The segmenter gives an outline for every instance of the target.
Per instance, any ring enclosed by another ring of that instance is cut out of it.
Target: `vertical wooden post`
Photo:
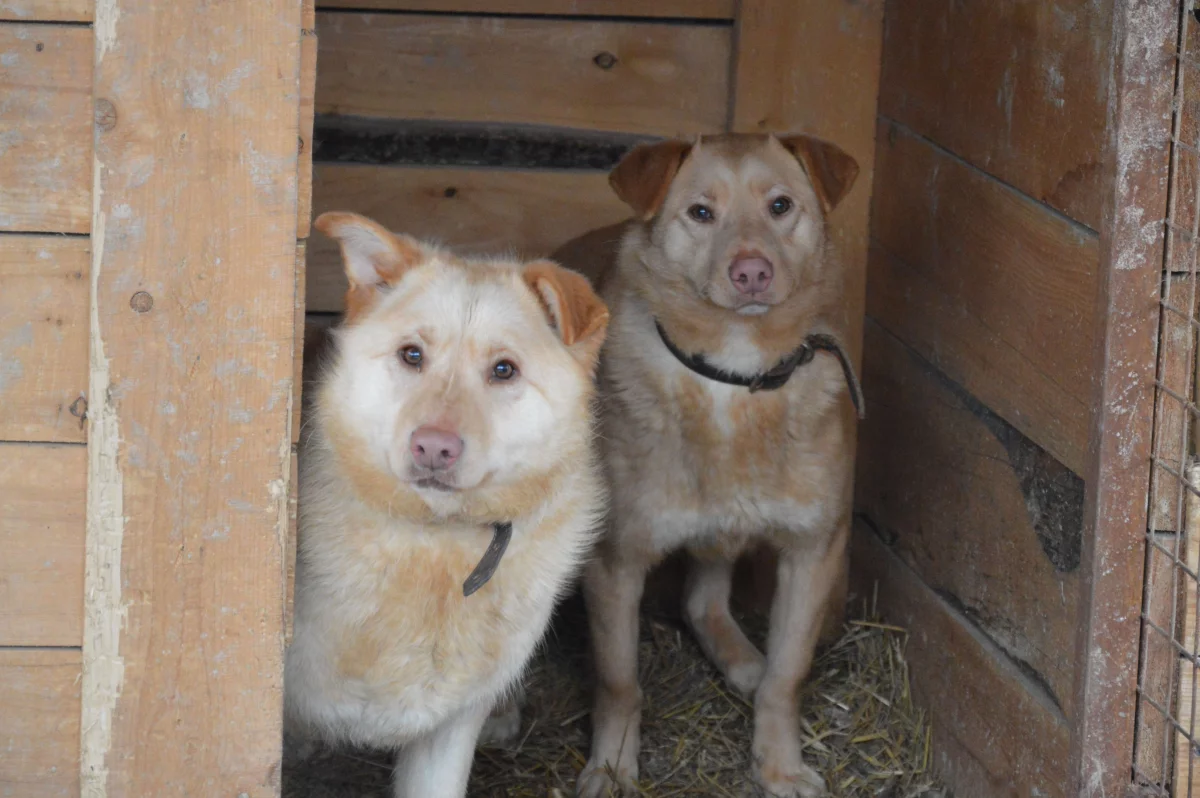
[[[95,140],[89,427],[89,479],[82,701],[82,790],[84,796],[273,796],[279,793],[284,629],[296,247],[301,0],[241,2],[98,0],[95,11]]]
[[[1121,796],[1130,782],[1133,740],[1150,468],[1158,300],[1163,260],[1163,241],[1176,36],[1179,0],[1131,0],[1114,4],[1112,45],[1113,51],[1103,186],[1107,186],[1101,230],[1094,364],[1094,400],[1086,483],[1081,612],[1077,642],[1076,712],[1071,755],[1072,795],[1095,798]]]

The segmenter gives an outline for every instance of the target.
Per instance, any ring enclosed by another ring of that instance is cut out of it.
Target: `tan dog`
[[[670,141],[636,148],[612,171],[611,184],[637,215],[625,225],[597,231],[564,247],[555,257],[593,277],[614,315],[602,361],[603,437],[613,496],[609,532],[584,576],[598,676],[592,755],[578,782],[580,797],[606,796],[612,787],[631,789],[637,777],[641,694],[637,681],[638,607],[647,570],[671,551],[684,546],[695,556],[684,597],[685,615],[707,654],[736,689],[755,694],[754,777],[771,795],[816,797],[824,792],[824,782],[801,759],[796,691],[809,668],[822,623],[840,624],[851,508],[854,400],[860,402],[857,380],[838,342],[836,322],[842,312],[842,276],[827,247],[824,218],[849,189],[859,171],[853,159],[831,144],[808,138],[729,135],[689,143]],[[733,560],[751,544],[764,539],[778,547],[780,559],[766,658],[750,643],[729,612]]]
[[[350,284],[345,325],[336,333],[337,352],[318,389],[312,425],[301,459],[301,507],[295,605],[295,635],[286,657],[286,705],[290,736],[399,750],[393,789],[398,798],[459,798],[464,795],[477,738],[492,708],[511,691],[547,626],[554,605],[586,556],[604,508],[605,486],[593,446],[593,374],[608,320],[608,312],[582,277],[545,261],[526,264],[462,260],[350,214],[333,213],[320,216],[315,226],[340,242]]]

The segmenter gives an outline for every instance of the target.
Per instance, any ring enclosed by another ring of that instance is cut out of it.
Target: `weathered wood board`
[[[454,13],[540,15],[561,16],[637,17],[689,19],[733,19],[736,8],[736,0],[609,0],[321,0],[321,8],[335,8]]]
[[[1163,308],[1160,324],[1157,378],[1159,384],[1156,399],[1153,450],[1157,463],[1152,472],[1151,522],[1154,531],[1182,532],[1185,503],[1183,484],[1185,467],[1198,419],[1186,406],[1194,401],[1197,356],[1195,318],[1200,298],[1197,294],[1195,277],[1179,275],[1170,278],[1164,283]]]
[[[1081,474],[1087,450],[1098,244],[1096,235],[897,127],[884,124],[880,127],[872,235],[886,257],[872,257],[866,311],[1004,418],[1075,471]]]
[[[899,122],[1037,200],[1042,201],[1098,231],[1101,212],[1101,151],[1106,121],[1112,0],[1068,0],[1052,3],[1035,0],[1001,0],[974,3],[951,0],[898,0],[888,3],[879,113]]]
[[[88,336],[88,307],[90,246],[87,238],[54,236],[0,235],[0,440],[63,442],[85,440]]]
[[[1040,681],[1067,716],[1071,716],[1075,673],[1073,637],[1079,601],[1078,567],[1082,541],[1083,481],[872,321],[868,322],[863,374],[864,388],[871,401],[871,411],[861,426],[856,479],[856,508],[889,540],[894,551],[934,591],[965,614],[1035,680]]]
[[[460,252],[474,254],[514,252],[530,257],[548,255],[559,245],[584,232],[627,218],[628,209],[611,190],[604,173],[440,168],[405,168],[352,165],[317,164],[315,172],[314,215],[330,210],[351,210],[371,217],[394,230],[438,240]],[[341,311],[346,284],[337,245],[323,236],[314,236],[308,243],[307,308],[310,312]]]
[[[0,231],[86,233],[90,229],[93,108],[92,96],[93,31],[81,26],[0,23],[0,168]]]
[[[654,23],[564,21],[554,19],[362,14],[325,12],[318,14],[319,54],[316,101],[317,113],[401,119],[435,119],[465,122],[513,123],[667,135],[720,131],[726,124],[731,33],[729,27]]]
[[[0,21],[80,22],[91,22],[94,10],[94,0],[0,0]]]
[[[878,606],[886,619],[911,631],[906,651],[915,698],[930,711],[934,737],[935,765],[961,795],[973,798],[1009,798],[1014,795],[1065,798],[1070,732],[1063,716],[1039,694],[1039,688],[969,621],[941,599],[870,531],[860,526],[855,529],[852,550],[857,591],[869,596],[878,584]]]
[[[0,713],[0,792],[6,798],[76,798],[80,795],[79,760],[80,730],[80,652],[76,649],[0,649],[0,705],[5,711]]]
[[[110,124],[101,125],[96,140],[96,202],[93,238],[88,484],[81,774],[84,795],[221,795],[266,798],[280,794],[283,657],[293,363],[302,8],[297,0],[226,4],[184,0],[165,3],[113,0],[97,6],[95,95],[111,102]]]
[[[0,646],[40,646],[79,647],[82,641],[84,552],[87,459],[85,447],[74,445],[0,443],[0,578]]]

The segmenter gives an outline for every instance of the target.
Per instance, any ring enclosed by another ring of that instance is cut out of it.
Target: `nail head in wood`
[[[133,310],[139,313],[144,313],[148,312],[153,308],[154,302],[153,298],[148,292],[142,291],[137,291],[131,298],[130,305]]]
[[[606,51],[602,51],[594,57],[593,61],[597,66],[606,71],[611,70],[616,64],[618,60],[616,56],[610,52]]]

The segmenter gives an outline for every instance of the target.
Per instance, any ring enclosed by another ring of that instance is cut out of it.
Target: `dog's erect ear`
[[[808,174],[822,207],[823,212],[827,214],[840,203],[852,187],[859,172],[859,167],[854,158],[832,143],[806,135],[779,136],[780,143],[794,155]]]
[[[526,265],[523,270],[523,278],[541,302],[553,327],[574,357],[593,373],[596,366],[600,349],[605,339],[609,318],[609,312],[604,302],[598,297],[585,277],[547,260],[539,260]]]
[[[373,220],[356,214],[345,212],[326,212],[315,220],[314,227],[339,243],[349,286],[346,296],[346,315],[351,318],[369,304],[378,288],[398,282],[407,271],[421,262],[424,254],[419,243],[410,237],[394,234]]]
[[[609,175],[609,182],[618,197],[632,208],[637,216],[644,221],[652,218],[661,207],[667,195],[671,183],[693,145],[676,139],[656,143],[638,145],[625,155]]]

